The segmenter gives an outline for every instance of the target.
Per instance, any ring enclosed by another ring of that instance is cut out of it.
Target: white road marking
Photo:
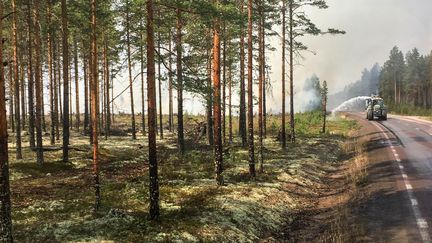
[[[396,152],[396,149],[393,148],[392,151],[395,152]]]
[[[399,164],[398,165],[398,166],[402,175],[403,179],[409,199],[411,202],[411,206],[413,210],[414,216],[416,218],[417,226],[418,228],[423,242],[427,243],[431,242],[431,239],[430,239],[427,221],[421,216],[421,214],[420,210],[418,206],[418,202],[413,193],[412,186],[409,182],[407,175],[405,174],[403,165]],[[382,132],[388,142],[390,139],[388,135],[383,129],[383,128],[375,123],[371,123],[373,124]],[[395,159],[399,162],[399,154],[395,153],[394,154]]]

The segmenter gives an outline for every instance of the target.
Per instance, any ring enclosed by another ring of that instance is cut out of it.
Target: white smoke
[[[363,111],[365,108],[366,103],[366,99],[368,99],[371,97],[367,96],[359,96],[350,99],[344,102],[337,107],[332,110],[332,114],[335,114],[336,112],[347,111]]]

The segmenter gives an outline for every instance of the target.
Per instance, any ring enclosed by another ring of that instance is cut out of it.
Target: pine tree
[[[35,54],[36,52],[35,59],[35,85],[36,107],[35,111],[36,118],[35,122],[36,130],[36,144],[37,160],[38,164],[43,164],[44,160],[43,151],[42,128],[42,98],[41,85],[42,81],[41,72],[41,40],[39,10],[40,5],[39,4],[39,0],[35,0],[34,3],[33,10],[35,37]]]
[[[216,180],[219,185],[223,185],[223,179],[222,175],[223,167],[222,135],[221,112],[221,83],[220,76],[221,66],[220,57],[221,53],[220,28],[220,21],[219,17],[216,17],[213,24],[213,37],[212,60],[212,69],[213,91],[213,108],[214,130],[214,142],[215,164]],[[216,0],[216,4],[218,5],[220,1]]]
[[[91,100],[90,102],[91,106],[91,122],[93,148],[93,174],[95,193],[95,203],[94,208],[96,212],[99,209],[101,201],[100,194],[99,170],[98,145],[98,106],[98,96],[99,98],[98,89],[98,59],[97,38],[96,34],[97,28],[97,19],[96,15],[97,9],[97,5],[96,0],[91,0],[91,60],[90,64],[91,76],[90,80]]]
[[[252,62],[253,56],[252,49],[253,51],[252,40],[252,17],[253,11],[252,0],[248,0],[248,131],[249,137],[248,135],[249,149],[249,172],[252,177],[255,177],[256,173],[255,168],[254,143],[254,139],[253,104],[253,85],[252,68],[253,64]]]
[[[12,10],[13,14],[12,15],[13,19],[12,23],[13,35],[13,68],[14,90],[15,118],[15,122],[16,128],[15,126],[16,140],[16,159],[22,159],[21,136],[21,127],[20,94],[20,81],[19,77],[18,56],[18,51],[17,28],[17,19],[16,0],[12,0]]]
[[[63,96],[64,100],[63,105],[64,105],[63,112],[63,155],[63,162],[69,162],[69,132],[70,134],[69,127],[70,123],[69,116],[69,100],[70,102],[69,95],[69,52],[68,35],[69,37],[68,22],[67,11],[66,0],[61,0],[61,8],[62,30],[62,44],[63,56],[62,54],[63,60],[63,91],[64,95]]]
[[[156,113],[157,105],[156,107],[155,62],[154,50],[155,46],[154,41],[153,0],[147,0],[146,9],[147,7],[147,76],[148,98],[148,139],[149,143],[148,147],[149,151],[149,173],[150,181],[149,185],[150,195],[150,211],[149,209],[150,219],[157,219],[159,216],[159,187],[158,174],[157,159],[156,136]],[[177,13],[178,15],[180,10],[179,9]]]
[[[130,94],[131,108],[131,112],[132,132],[132,139],[136,139],[136,127],[135,118],[134,105],[133,86],[132,67],[131,54],[131,50],[130,29],[130,7],[129,0],[126,0],[126,24],[125,22],[126,28],[127,54],[128,62],[128,66],[129,84]]]
[[[8,141],[6,107],[5,82],[4,75],[4,69],[3,65],[0,65],[0,206],[0,242],[13,242],[12,228],[10,192],[9,177],[8,150]],[[0,40],[3,40],[3,17],[0,20]],[[3,41],[0,41],[0,60],[3,60]],[[3,1],[0,1],[0,16],[3,16]]]
[[[185,150],[184,137],[183,114],[183,76],[182,57],[183,53],[182,40],[182,11],[179,6],[176,11],[176,22],[177,20],[176,29],[176,50],[177,58],[176,62],[177,66],[177,112],[178,142],[177,140],[179,152],[184,155]]]

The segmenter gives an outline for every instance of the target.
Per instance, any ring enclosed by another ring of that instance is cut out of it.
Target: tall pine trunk
[[[242,146],[245,147],[247,143],[247,139],[246,118],[246,101],[245,94],[246,96],[245,77],[245,43],[244,30],[244,26],[245,25],[241,24],[240,31],[240,96],[239,119],[239,131],[241,138],[242,142]],[[242,0],[241,2],[241,12],[243,15],[244,9],[244,4]]]
[[[294,79],[294,74],[293,70],[294,66],[293,60],[294,52],[294,42],[293,44],[294,37],[293,28],[294,30],[293,13],[293,1],[291,0],[289,2],[289,29],[290,27],[289,34],[289,40],[290,66],[290,117],[291,137],[291,142],[294,143],[296,138],[295,129],[294,98],[294,83],[293,85]]]
[[[21,65],[20,66],[20,86],[21,110],[22,116],[21,114],[22,120],[22,130],[24,130],[26,126],[27,116],[26,118],[27,113],[26,108],[25,86],[25,66],[23,61],[22,54],[20,56],[20,60],[19,62],[23,64]]]
[[[76,118],[76,122],[75,126],[77,131],[79,132],[81,123],[80,113],[79,92],[79,87],[78,60],[78,43],[76,35],[74,38],[74,65],[75,89],[75,106]]]
[[[285,55],[286,47],[285,41],[286,35],[286,0],[282,0],[282,61],[281,59],[282,67],[282,73],[281,77],[282,81],[282,98],[281,96],[282,104],[282,115],[281,113],[282,118],[281,131],[280,137],[282,145],[282,148],[286,149],[286,91],[285,82],[286,84],[285,77],[286,68],[285,64],[286,64],[285,58],[286,54]]]
[[[7,127],[6,104],[5,86],[4,69],[3,65],[0,65],[0,206],[0,242],[13,242],[12,228],[10,192],[9,175],[8,152],[8,138]],[[0,40],[3,40],[3,33],[2,35],[3,27],[2,23],[3,21],[0,17]],[[0,60],[3,60],[3,43],[4,42],[0,41]],[[3,0],[0,3],[0,16],[3,16]]]
[[[171,28],[169,31],[169,42],[168,40],[169,46],[169,55],[168,60],[169,64],[168,77],[168,86],[169,104],[169,119],[168,117],[169,123],[169,131],[172,132],[173,130],[173,82],[172,63],[172,37]]]
[[[178,148],[180,153],[184,155],[185,149],[184,139],[183,116],[183,80],[182,57],[182,22],[181,9],[177,8],[176,12],[177,22],[176,28],[177,28],[176,38],[177,68],[177,113],[178,119],[177,123],[178,129]]]
[[[150,219],[157,219],[159,216],[159,191],[158,174],[157,159],[156,136],[156,113],[157,107],[156,103],[155,70],[154,41],[153,18],[153,0],[148,0],[147,3],[147,76],[148,98],[148,133],[149,165],[149,178],[150,210],[149,209]]]
[[[213,32],[212,69],[213,91],[213,100],[214,134],[214,145],[216,181],[218,185],[223,185],[223,179],[222,175],[223,169],[222,132],[221,115],[221,86],[220,73],[221,69],[220,56],[220,49],[221,45],[220,36],[220,22],[219,18],[215,18],[213,25]],[[217,5],[219,0],[216,0]]]
[[[259,50],[258,57],[258,62],[259,84],[258,107],[259,139],[259,171],[263,173],[263,85],[264,81],[263,78],[264,78],[263,74],[264,70],[263,61],[263,37],[262,39],[263,33],[263,28],[261,20],[261,18],[258,25],[258,41],[259,45],[258,52]],[[259,16],[262,16],[263,12],[262,11],[262,6],[263,2],[262,0],[258,3],[260,4],[259,9]]]
[[[130,16],[129,1],[127,0],[126,21],[126,27],[127,49],[128,67],[129,83],[131,108],[131,112],[132,132],[132,139],[136,139],[136,127],[135,120],[134,103],[133,88],[132,67],[131,54],[130,33]]]
[[[262,39],[262,47],[263,45],[262,52],[262,65],[263,69],[262,73],[263,85],[262,90],[263,88],[262,96],[263,116],[263,137],[266,138],[267,136],[267,115],[266,94],[266,87],[267,83],[266,78],[266,45],[265,38],[266,34],[265,29],[265,1],[263,1],[263,8],[261,16]]]
[[[222,32],[223,39],[222,43],[223,53],[223,68],[222,89],[222,100],[221,104],[222,118],[222,139],[224,145],[226,142],[226,82],[226,67],[227,65],[226,60],[227,62],[226,53],[227,55],[226,48],[226,34],[227,36],[226,29],[226,25],[224,21],[223,26],[223,34]]]
[[[54,105],[54,89],[55,89],[53,77],[53,55],[52,40],[51,19],[52,15],[51,10],[51,1],[49,0],[47,2],[47,13],[46,15],[48,28],[47,39],[47,48],[48,74],[49,82],[50,104],[50,118],[51,122],[50,131],[50,144],[53,145],[55,144],[55,125],[56,123],[55,118],[56,120]]]
[[[61,0],[62,37],[63,56],[63,94],[64,92],[63,99],[64,97],[63,106],[64,104],[63,113],[63,162],[69,162],[69,152],[68,148],[69,142],[69,134],[70,132],[69,127],[70,123],[69,116],[69,108],[70,103],[69,96],[69,53],[68,34],[69,30],[68,29],[68,24],[67,11],[66,0]]]
[[[158,65],[158,84],[159,112],[159,135],[162,140],[164,138],[163,133],[163,121],[162,102],[162,81],[161,64],[162,60],[160,59],[159,58]],[[158,47],[158,51],[159,55],[161,55],[161,51],[160,53],[161,47],[161,36],[159,31],[158,36],[158,44],[157,42]],[[159,12],[159,16],[160,18],[160,14]]]
[[[37,162],[39,164],[43,164],[44,160],[43,151],[42,124],[42,99],[43,97],[41,91],[41,85],[42,81],[41,72],[41,45],[39,11],[39,0],[34,0],[34,7],[33,11],[34,17],[35,42],[35,54],[36,52],[35,59],[35,85],[36,107],[35,111],[36,117],[35,123],[36,129],[36,140]]]
[[[249,172],[252,177],[256,176],[255,166],[254,145],[254,129],[253,124],[254,126],[253,115],[253,79],[252,74],[253,76],[252,64],[253,55],[252,51],[253,49],[252,42],[252,13],[253,5],[252,7],[253,0],[248,0],[248,125],[249,159],[248,158],[249,166]]]
[[[208,144],[212,146],[214,142],[213,134],[214,136],[213,127],[214,129],[213,122],[213,102],[212,83],[212,57],[213,53],[211,49],[210,51],[211,53],[211,57],[209,54],[208,63],[208,73],[207,84],[208,90],[207,105],[206,109],[207,125],[207,134]]]
[[[89,131],[89,88],[88,67],[87,63],[87,59],[84,54],[83,59],[83,65],[84,85],[84,134],[87,134]]]
[[[231,56],[228,61],[228,86],[229,84],[228,91],[228,98],[229,96],[228,105],[229,124],[229,144],[231,145],[233,142],[233,133],[232,114],[232,86],[233,88],[232,81],[232,61]],[[228,50],[230,50],[231,44],[231,38],[228,44]]]
[[[20,81],[19,77],[18,56],[18,51],[17,28],[17,19],[16,4],[16,0],[12,0],[12,10],[13,14],[12,15],[13,19],[12,23],[13,37],[13,70],[14,88],[15,114],[16,126],[15,130],[16,136],[16,159],[22,159],[21,133],[21,114],[20,107]]]
[[[106,39],[105,38],[104,45],[104,55],[103,53],[104,59],[104,67],[105,71],[104,71],[105,91],[104,89],[105,95],[105,102],[104,106],[105,114],[105,138],[106,140],[108,136],[110,136],[111,125],[110,98],[110,74],[108,56],[108,44]]]
[[[145,88],[144,69],[144,36],[143,31],[140,31],[140,60],[141,66],[140,64],[141,71],[140,69],[141,83],[141,103],[142,109],[141,114],[142,134],[143,135],[145,135],[146,131],[145,118]]]
[[[13,65],[10,65],[10,63],[8,63],[8,68],[9,88],[9,122],[13,133],[15,132],[15,128],[14,105],[15,101],[14,96],[14,91],[13,72]],[[11,56],[9,52],[9,57],[6,59],[10,60],[11,58]]]
[[[29,135],[29,144],[31,148],[35,148],[35,123],[34,100],[34,87],[33,64],[33,41],[32,34],[33,26],[31,5],[29,1],[28,6],[27,22],[28,28],[28,71],[27,69],[28,75],[28,101],[29,123],[29,129],[28,127]]]
[[[94,208],[96,212],[100,208],[100,191],[99,176],[98,153],[98,90],[98,59],[97,55],[98,53],[97,48],[96,25],[96,0],[91,0],[91,31],[92,29],[91,38],[91,68],[90,66],[91,74],[91,120],[92,126],[93,158],[93,174],[95,193],[95,203]]]
[[[59,95],[58,91],[59,81],[59,76],[57,76],[58,72],[56,71],[60,68],[59,66],[59,62],[57,52],[56,44],[54,42],[52,46],[53,50],[53,62],[54,60],[53,67],[53,82],[54,88],[53,86],[54,100],[54,113],[55,131],[56,141],[60,140],[59,123],[59,117],[60,119],[59,112]],[[53,41],[55,40],[54,38]]]

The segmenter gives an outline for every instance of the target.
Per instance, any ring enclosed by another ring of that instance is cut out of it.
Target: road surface
[[[390,115],[387,121],[367,121],[362,113],[350,113],[349,116],[357,120],[363,125],[358,138],[366,141],[366,150],[369,161],[369,171],[367,186],[365,186],[366,199],[359,209],[359,219],[364,227],[362,229],[367,237],[360,241],[375,242],[431,242],[432,212],[432,122],[412,117]]]

